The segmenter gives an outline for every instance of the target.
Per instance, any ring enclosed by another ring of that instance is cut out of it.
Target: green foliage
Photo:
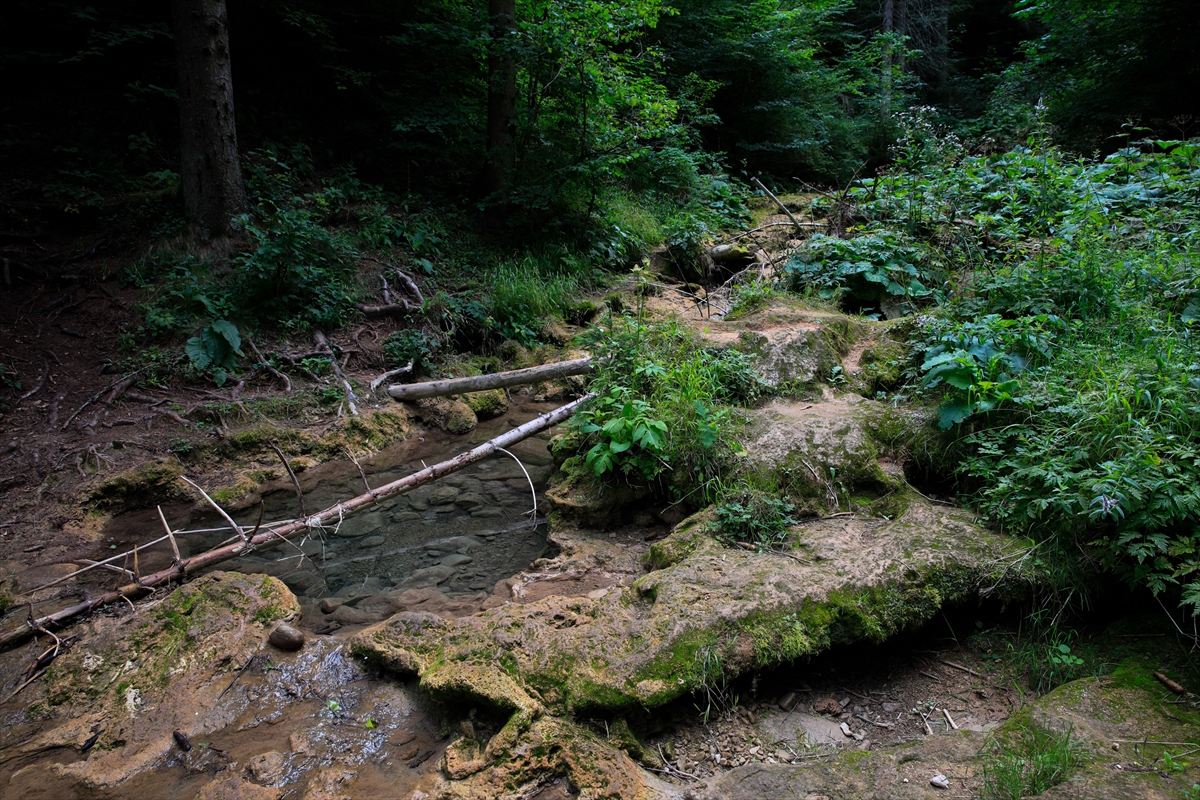
[[[939,282],[937,276],[927,265],[927,260],[923,252],[902,236],[886,229],[846,239],[817,234],[808,239],[800,252],[785,264],[784,273],[791,289],[798,291],[814,290],[824,299],[840,299],[845,306],[856,308],[878,308],[885,299],[901,300],[910,305],[912,300],[932,295]]]
[[[581,433],[586,462],[597,475],[617,474],[642,481],[668,476],[665,483],[683,494],[699,489],[706,498],[713,482],[731,462],[735,452],[733,434],[740,422],[732,405],[744,405],[762,396],[764,389],[745,354],[729,350],[702,350],[674,320],[648,326],[635,317],[611,315],[606,325],[594,327],[582,337],[601,364],[591,386],[601,397],[576,414],[573,425]]]
[[[717,538],[728,544],[749,543],[760,553],[783,544],[788,536],[789,528],[797,522],[791,515],[795,512],[795,505],[787,500],[743,483],[733,490],[722,493],[722,500],[716,505],[717,525]]]
[[[238,358],[244,355],[241,350],[241,338],[236,326],[226,320],[216,320],[202,330],[199,336],[189,339],[185,346],[185,351],[193,367],[199,371],[210,371],[217,386],[222,386],[228,377],[228,373],[236,368]]]
[[[1006,742],[998,738],[992,739],[981,752],[978,772],[981,784],[979,796],[985,800],[1019,800],[1024,797],[1038,795],[1068,780],[1082,761],[1078,744],[1072,741],[1073,729],[1068,729],[1060,734],[1050,732],[1038,727],[1020,727],[1013,742]]]
[[[1195,142],[1144,140],[1097,161],[1069,157],[1037,137],[1008,153],[968,157],[957,147],[934,147],[925,133],[903,141],[901,166],[853,192],[872,228],[889,227],[944,245],[956,269],[954,293],[937,313],[908,328],[914,343],[909,389],[941,399],[940,425],[957,431],[959,493],[1002,527],[1055,543],[1050,553],[1088,553],[1092,564],[1116,570],[1133,584],[1177,593],[1185,604],[1200,609],[1200,431],[1194,421],[1200,408],[1200,374],[1192,309],[1200,284],[1194,265],[1198,251],[1200,145]],[[1058,571],[1074,581],[1080,569]]]
[[[439,347],[439,343],[422,330],[407,329],[390,333],[383,341],[383,349],[389,360],[398,365],[402,365],[412,362],[415,366],[420,364]]]

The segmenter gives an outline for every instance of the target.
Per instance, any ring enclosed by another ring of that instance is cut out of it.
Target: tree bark
[[[516,370],[463,378],[439,380],[419,383],[393,385],[388,388],[389,395],[399,401],[480,391],[517,385],[527,384],[587,373],[592,369],[593,361],[590,357]]]
[[[486,190],[492,195],[503,195],[508,185],[515,163],[515,145],[514,128],[516,112],[516,64],[512,50],[516,28],[516,0],[489,0],[489,18],[490,46],[488,60],[487,151],[485,173]]]
[[[232,216],[246,211],[248,204],[240,167],[233,99],[227,16],[225,0],[172,0],[173,22],[177,59],[181,136],[181,178],[186,218],[207,238],[221,237],[230,231]]]

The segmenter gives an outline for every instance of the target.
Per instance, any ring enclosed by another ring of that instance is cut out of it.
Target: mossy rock
[[[508,398],[504,389],[495,389],[478,392],[463,394],[462,399],[473,412],[479,420],[491,419],[505,414],[509,408]]]
[[[217,693],[211,689],[218,682],[228,683],[252,655],[262,651],[271,624],[299,616],[300,604],[284,584],[271,576],[215,572],[197,578],[166,595],[159,603],[119,619],[97,616],[82,630],[83,638],[51,664],[45,675],[45,707],[41,716],[64,720],[57,728],[48,728],[29,746],[79,746],[100,730],[94,749],[87,760],[54,766],[54,771],[93,787],[115,786],[133,775],[162,762],[171,745],[173,730],[196,731],[197,720],[216,708]]]
[[[583,456],[576,455],[566,459],[552,477],[545,496],[553,511],[560,519],[602,528],[618,524],[624,519],[625,513],[631,506],[652,495],[648,486],[632,486],[625,482],[608,482],[596,476],[586,464]]]
[[[461,401],[454,401],[444,419],[443,426],[448,433],[459,435],[468,433],[476,428],[478,424],[478,419],[470,406]]]
[[[184,471],[182,463],[174,455],[142,464],[136,468],[102,480],[89,491],[85,499],[85,504],[114,513],[125,510],[147,507],[170,500],[185,500],[191,498],[180,479]]]
[[[602,597],[549,597],[526,604],[505,606],[415,630],[399,618],[359,633],[352,642],[356,651],[395,671],[420,674],[426,687],[447,687],[479,697],[504,697],[525,707],[540,704],[554,711],[655,707],[700,688],[713,678],[709,665],[716,659],[726,677],[822,652],[837,643],[880,640],[933,618],[944,604],[965,601],[982,586],[998,585],[992,592],[1012,596],[1023,589],[1024,572],[1000,569],[1001,559],[1017,557],[1024,544],[973,525],[970,513],[935,507],[918,499],[895,521],[846,518],[811,522],[799,530],[801,560],[717,547],[700,535],[701,519],[694,518],[681,525],[678,553],[662,547],[656,557],[672,563]],[[696,545],[682,544],[690,534]],[[503,691],[493,685],[503,677]]]

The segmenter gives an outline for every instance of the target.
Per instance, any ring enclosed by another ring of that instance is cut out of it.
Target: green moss
[[[475,414],[467,404],[461,401],[454,401],[451,406],[445,418],[444,427],[447,432],[458,435],[468,433],[477,426],[478,420]]]
[[[4,614],[13,604],[17,594],[18,586],[16,579],[12,577],[6,577],[0,581],[0,615]]]
[[[476,416],[480,420],[490,419],[502,415],[508,411],[509,405],[506,393],[503,389],[494,389],[486,391],[463,394],[462,399]]]
[[[183,464],[174,456],[169,456],[145,464],[102,481],[89,492],[85,502],[98,508],[112,511],[146,507],[172,499],[188,499],[187,494],[178,478],[183,474]]]

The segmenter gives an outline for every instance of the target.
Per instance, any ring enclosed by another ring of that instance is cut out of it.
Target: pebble
[[[937,788],[946,789],[950,788],[950,783],[946,776],[939,774],[933,777],[930,781],[931,785]]]
[[[473,562],[475,560],[470,556],[456,553],[446,556],[441,560],[441,564],[445,566],[454,567],[465,565]]]
[[[268,640],[273,646],[285,651],[297,651],[305,644],[306,638],[305,634],[292,626],[285,623],[278,623],[269,635]]]
[[[779,707],[786,712],[790,712],[795,707],[797,700],[796,693],[789,691],[779,699]]]

